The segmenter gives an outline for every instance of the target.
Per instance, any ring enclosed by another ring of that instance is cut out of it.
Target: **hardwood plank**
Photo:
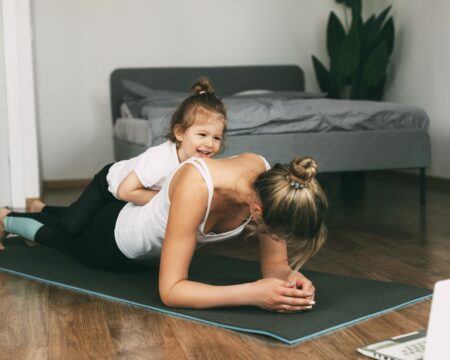
[[[114,347],[118,358],[133,359],[164,359],[173,358],[182,360],[187,358],[179,344],[177,338],[172,331],[168,323],[169,317],[158,313],[126,305],[104,301],[103,306]]]
[[[50,359],[100,359],[114,358],[115,353],[115,349],[108,326],[100,299],[90,296],[76,293],[54,287],[51,286],[49,296],[49,339],[48,350]]]
[[[48,286],[31,281],[5,274],[0,274],[0,297],[1,301],[0,312],[0,358],[5,359],[47,359],[48,327],[47,317],[48,311]]]
[[[246,336],[233,331],[174,317],[167,317],[167,321],[188,359],[270,359],[270,352],[263,351],[262,344],[256,341],[254,336]]]

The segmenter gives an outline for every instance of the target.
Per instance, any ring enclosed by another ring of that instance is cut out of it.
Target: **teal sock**
[[[12,233],[19,235],[29,240],[35,241],[35,236],[37,232],[43,225],[43,224],[33,219],[29,218],[10,216],[6,216],[4,220],[4,226],[6,231]]]

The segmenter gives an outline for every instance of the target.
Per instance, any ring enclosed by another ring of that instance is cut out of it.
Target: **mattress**
[[[247,104],[242,108],[238,108],[239,115],[233,106],[228,111],[228,136],[253,135],[262,135],[296,133],[306,134],[311,133],[378,131],[428,130],[429,120],[427,114],[422,110],[417,108],[401,106],[397,104],[368,102],[364,104],[363,110],[357,108],[354,103],[352,108],[343,102],[334,101],[332,113],[326,114],[323,110],[323,102],[329,102],[329,99],[320,99],[320,110],[315,109],[301,119],[278,119],[274,121],[265,121],[255,125],[256,120],[251,125],[247,123],[246,118],[257,119],[259,113],[261,119],[268,116],[259,112],[260,107],[251,109]],[[117,119],[114,126],[114,133],[116,138],[126,142],[147,147],[158,144],[164,141],[169,127],[170,117],[174,110],[172,107],[154,107],[146,106],[145,111],[145,118],[139,118],[129,117],[130,113],[126,111],[126,103],[121,106],[121,118]],[[308,104],[314,104],[317,100],[308,100]]]

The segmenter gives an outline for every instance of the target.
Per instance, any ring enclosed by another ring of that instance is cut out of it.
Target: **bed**
[[[311,126],[305,130],[300,126],[291,131],[274,133],[275,123],[271,123],[272,132],[259,131],[244,132],[236,131],[227,137],[226,149],[222,156],[229,156],[244,152],[254,152],[265,156],[270,163],[282,162],[287,163],[296,153],[312,156],[316,159],[322,172],[340,172],[393,169],[419,169],[420,179],[419,193],[421,206],[425,204],[425,170],[430,164],[430,141],[428,131],[428,118],[423,110],[416,108],[387,103],[369,103],[378,113],[389,114],[381,116],[381,126],[372,126],[373,121],[362,118],[356,108],[367,106],[361,102],[340,102],[336,100],[311,98],[307,98],[292,100],[306,104],[314,104],[315,118],[323,119],[330,108],[346,108],[344,113],[349,119],[356,113],[359,120],[351,127],[344,126],[346,119],[340,121],[339,126]],[[124,87],[124,81],[130,81],[152,89],[160,89],[183,94],[198,76],[208,76],[213,82],[219,95],[228,107],[226,99],[244,91],[256,89],[290,93],[304,92],[304,74],[300,67],[292,65],[272,65],[267,66],[191,67],[169,68],[127,68],[114,70],[110,78],[110,88],[112,115],[114,130],[114,152],[116,160],[130,158],[144,151],[151,144],[145,141],[150,136],[147,131],[148,120],[135,115],[124,118],[123,105],[129,95]],[[321,108],[322,103],[326,103],[328,111]]]

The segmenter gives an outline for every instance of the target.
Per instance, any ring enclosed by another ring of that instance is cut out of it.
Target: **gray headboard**
[[[207,76],[212,80],[217,92],[217,96],[226,96],[234,93],[240,91],[252,89],[267,89],[281,91],[304,91],[304,75],[302,69],[295,65],[269,65],[267,66],[240,66],[218,67],[185,67],[163,68],[129,68],[117,69],[113,71],[110,77],[110,91],[113,123],[119,117],[120,111],[120,106],[123,101],[122,79],[134,81],[154,89],[161,89],[177,91],[188,91],[191,86],[199,76]]]

